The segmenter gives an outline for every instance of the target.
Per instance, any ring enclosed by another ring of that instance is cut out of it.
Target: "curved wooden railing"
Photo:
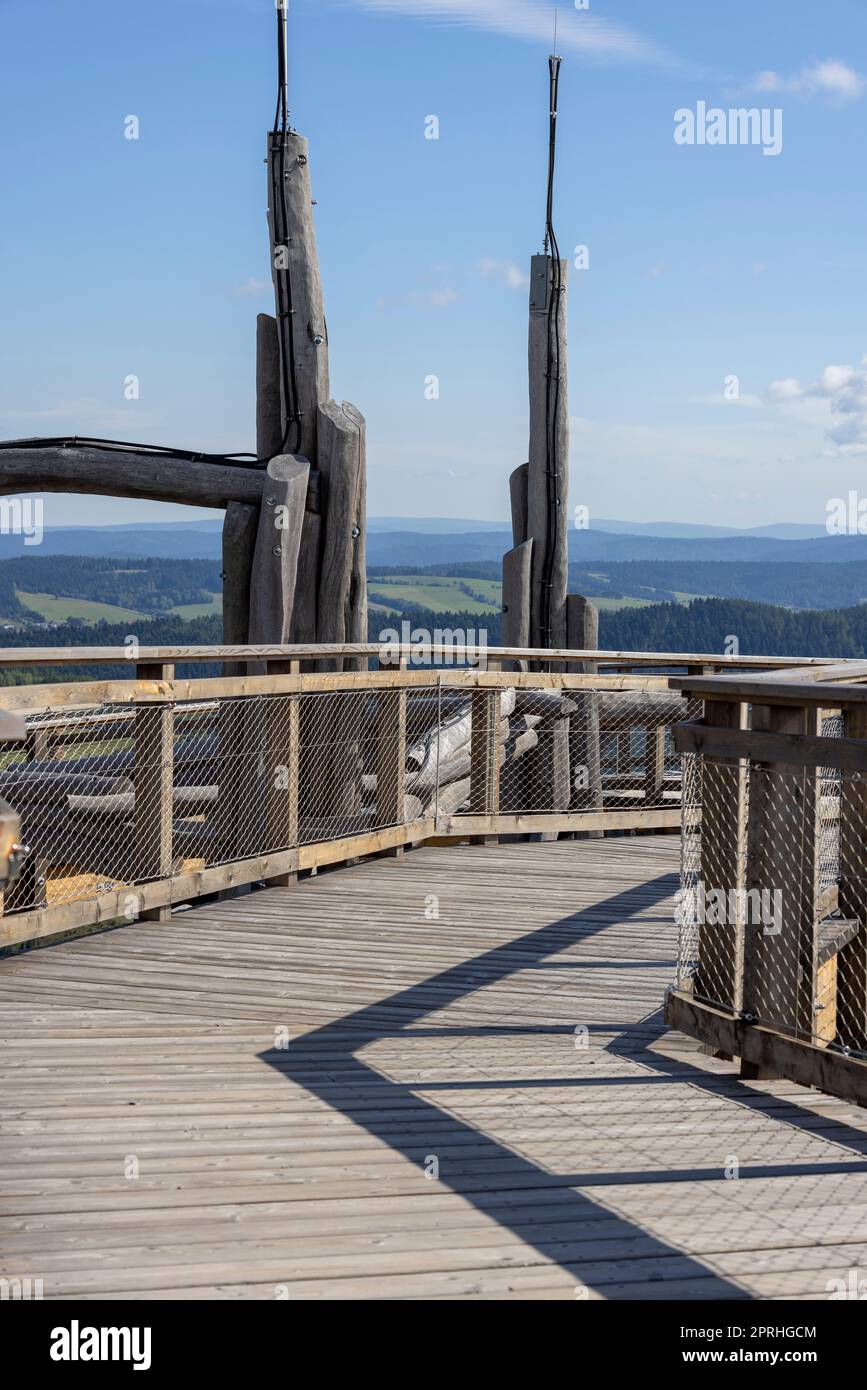
[[[673,679],[672,686],[704,707],[703,716],[674,727],[674,741],[683,758],[682,807],[682,877],[679,901],[680,940],[677,979],[666,1001],[667,1022],[697,1037],[719,1055],[740,1058],[743,1077],[767,1079],[785,1077],[867,1105],[867,687],[867,663],[853,662],[768,674]]]
[[[424,643],[237,647],[140,647],[132,641],[127,648],[0,648],[0,667],[34,671],[38,667],[117,668],[108,678],[0,686],[0,707],[25,716],[26,737],[0,754],[0,793],[20,811],[29,852],[20,880],[7,891],[0,920],[0,945],[19,943],[94,924],[167,916],[177,904],[258,881],[286,883],[305,870],[374,853],[394,853],[428,839],[678,829],[680,821],[680,767],[670,736],[672,726],[698,716],[702,697],[673,688],[674,674],[699,679],[721,672],[753,678],[797,664],[815,679],[839,679],[838,664],[826,659],[583,650],[547,651]],[[222,665],[212,676],[178,677],[175,668],[186,663]]]

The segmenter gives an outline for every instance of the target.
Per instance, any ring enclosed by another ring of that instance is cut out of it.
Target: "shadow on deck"
[[[677,841],[663,836],[491,847],[430,848],[317,877],[293,889],[275,889],[6,961],[0,965],[0,1006],[8,1064],[3,1102],[5,1175],[0,1183],[0,1274],[43,1278],[46,1297],[414,1297],[671,1298],[828,1297],[829,1283],[867,1260],[867,1119],[855,1108],[788,1083],[746,1082],[660,1023],[659,1006],[674,969]]]

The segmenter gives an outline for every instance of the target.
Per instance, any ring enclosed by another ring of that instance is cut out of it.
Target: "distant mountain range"
[[[636,523],[599,519],[588,529],[569,531],[569,555],[572,562],[623,561],[839,562],[867,559],[867,536],[828,536],[822,526],[783,523],[745,530],[677,523]],[[214,559],[220,556],[221,517],[212,520],[83,527],[47,527],[40,547],[26,545],[24,536],[0,535],[0,559],[37,553],[121,557],[176,557]],[[371,517],[368,521],[367,560],[373,566],[426,566],[449,562],[498,560],[512,544],[509,524],[468,519]]]

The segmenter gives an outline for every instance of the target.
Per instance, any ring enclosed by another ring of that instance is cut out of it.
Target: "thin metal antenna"
[[[558,11],[555,4],[554,13],[554,36],[553,51],[556,56],[557,50],[557,37],[558,15]]]

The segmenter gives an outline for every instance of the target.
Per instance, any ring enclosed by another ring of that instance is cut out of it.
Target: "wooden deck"
[[[695,1044],[663,1027],[659,1010],[674,967],[677,841],[659,836],[490,847],[434,847],[321,875],[292,889],[276,889],[0,961],[3,1051],[0,1201],[0,1276],[43,1278],[45,1298],[725,1298],[828,1297],[828,1281],[867,1266],[867,1113],[788,1083],[741,1083],[730,1065],[701,1056]]]

